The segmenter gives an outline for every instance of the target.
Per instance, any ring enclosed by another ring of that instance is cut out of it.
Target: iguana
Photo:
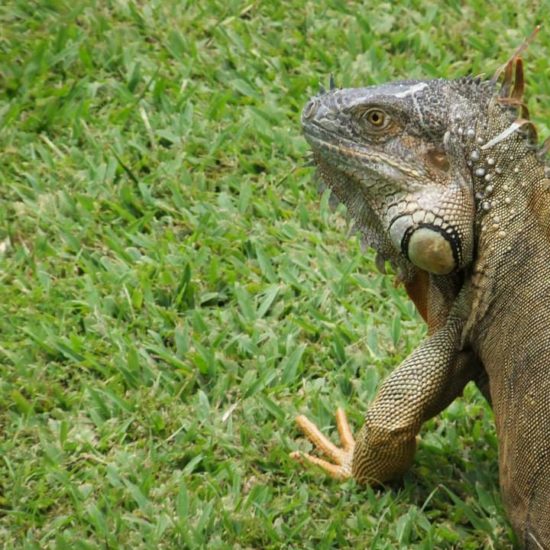
[[[366,414],[364,425],[355,440],[342,409],[336,417],[342,448],[335,447],[304,415],[296,418],[301,429],[333,462],[300,452],[291,453],[294,459],[319,465],[337,479],[353,477],[360,483],[381,483],[402,476],[412,461],[421,424],[448,406],[473,379],[493,406],[499,445],[499,476],[504,505],[519,542],[524,548],[550,549],[550,181],[544,159],[548,145],[537,146],[536,132],[523,102],[524,80],[520,47],[491,80],[468,77],[451,80],[402,81],[358,89],[338,89],[334,85],[309,101],[302,112],[302,124],[320,178],[339,202],[343,203],[365,242],[377,251],[380,267],[389,260],[428,325],[428,338],[386,379]]]

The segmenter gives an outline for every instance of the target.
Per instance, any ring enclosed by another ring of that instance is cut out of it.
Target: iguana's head
[[[462,150],[464,139],[476,140],[472,126],[486,107],[495,86],[469,78],[456,80],[405,81],[358,89],[333,89],[311,99],[302,112],[302,123],[305,136],[312,149],[319,176],[339,202],[344,203],[367,244],[374,247],[380,255],[406,271],[408,262],[433,274],[446,274],[464,267],[472,260],[475,203],[470,170]]]

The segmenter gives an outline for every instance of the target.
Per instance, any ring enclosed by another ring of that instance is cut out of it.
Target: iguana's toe
[[[300,451],[296,451],[290,454],[290,457],[299,462],[312,464],[320,467],[333,478],[341,480],[347,479],[352,476],[352,464],[355,442],[344,411],[338,408],[336,415],[336,422],[342,445],[342,449],[336,446],[317,428],[317,426],[306,417],[301,415],[296,418],[296,422],[303,433],[315,446],[320,451],[329,457],[334,463],[325,460]]]

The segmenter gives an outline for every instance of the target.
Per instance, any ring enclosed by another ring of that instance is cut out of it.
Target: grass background
[[[312,470],[305,471],[287,458],[290,450],[308,448],[292,421],[302,411],[332,434],[334,408],[343,404],[356,428],[381,379],[405,357],[423,337],[424,328],[401,290],[375,271],[372,254],[362,252],[340,212],[331,214],[311,183],[311,169],[303,166],[307,148],[300,134],[299,113],[306,100],[332,72],[341,86],[360,86],[398,78],[453,77],[473,72],[491,74],[542,18],[549,5],[509,0],[493,5],[481,1],[317,2],[303,0],[266,2],[153,0],[149,1],[7,0],[0,5],[0,539],[3,548],[419,548],[508,548],[513,541],[498,495],[496,439],[490,412],[474,387],[424,428],[415,464],[400,486],[383,491],[334,482]],[[526,54],[530,106],[543,136],[548,136],[550,28],[544,28]]]

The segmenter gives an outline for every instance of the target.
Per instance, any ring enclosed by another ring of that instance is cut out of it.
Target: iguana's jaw
[[[428,181],[428,175],[421,165],[416,166],[404,164],[393,155],[388,154],[383,150],[365,147],[359,147],[353,141],[337,136],[324,135],[320,128],[310,125],[305,133],[305,137],[314,151],[325,159],[332,159],[335,165],[345,172],[352,174],[356,171],[370,173],[372,178],[382,177],[392,182],[392,186],[404,191],[418,190]]]

